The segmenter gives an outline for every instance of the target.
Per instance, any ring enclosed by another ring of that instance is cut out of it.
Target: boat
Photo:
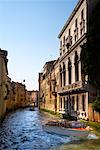
[[[34,107],[30,107],[29,109],[30,111],[34,111]]]
[[[68,122],[67,123],[65,122],[64,122],[60,123],[62,122],[58,123],[60,122],[49,121],[49,122],[43,125],[42,127],[45,132],[56,134],[64,136],[69,136],[82,137],[83,138],[88,136],[89,132],[89,130],[87,130],[86,126],[81,125],[81,123],[76,121],[72,122]]]

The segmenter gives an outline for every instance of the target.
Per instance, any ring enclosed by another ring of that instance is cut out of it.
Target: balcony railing
[[[70,84],[66,86],[60,87],[59,86],[58,91],[67,91],[79,88],[83,87],[82,86],[82,81],[77,81],[79,82],[76,82],[72,84]]]

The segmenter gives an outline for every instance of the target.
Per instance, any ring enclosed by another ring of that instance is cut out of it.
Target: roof
[[[6,50],[2,50],[0,47],[0,55],[4,55],[5,57],[9,54],[8,53]]]
[[[72,12],[70,16],[62,29],[58,36],[58,38],[60,38],[67,27],[71,21],[77,11],[84,0],[79,0],[76,6]]]
[[[52,64],[57,60],[51,60],[53,61],[49,61],[44,64]]]
[[[55,64],[53,63],[57,60],[51,60],[53,61],[49,61],[44,64],[43,68],[47,67],[46,66],[50,64]]]

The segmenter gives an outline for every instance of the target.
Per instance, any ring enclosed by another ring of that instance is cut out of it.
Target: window
[[[60,84],[62,88],[62,69],[60,64]]]
[[[80,33],[82,35],[83,28],[82,30],[81,28]]]
[[[62,46],[62,41],[60,41],[60,49]]]
[[[74,39],[76,43],[77,36],[75,35]]]
[[[63,38],[63,45],[65,45],[65,35]]]
[[[65,96],[64,98],[64,110],[65,108]]]
[[[71,84],[71,68],[69,68],[69,84]]]
[[[79,110],[79,106],[78,95],[76,97],[76,110]]]
[[[77,18],[76,17],[75,24],[75,28],[74,33],[74,37],[75,43],[78,38],[78,26],[77,28],[78,24]]]
[[[63,49],[63,53],[65,53],[65,49]]]
[[[77,18],[75,21],[75,28],[77,28]]]
[[[72,70],[71,69],[71,65],[70,56],[68,59],[68,72],[69,84],[71,84],[71,78],[72,74],[71,76]]]
[[[85,110],[85,97],[86,96],[82,95],[82,106],[84,112]]]
[[[65,87],[66,83],[66,70],[64,62],[63,64],[63,84]]]
[[[66,104],[66,108],[68,111],[68,96],[67,99]]]
[[[62,111],[62,98],[60,98],[60,108]]]
[[[81,20],[85,19],[84,18],[84,8],[81,12]]]
[[[62,86],[62,73],[60,71],[60,78],[61,88]]]
[[[70,28],[69,30],[69,36],[70,34]]]
[[[79,79],[79,72],[78,61],[75,65],[75,81],[78,81]]]
[[[51,94],[52,89],[51,82],[50,83],[50,101],[52,97]]]
[[[82,35],[85,31],[85,26],[84,13],[84,8],[81,12],[81,17],[80,30],[80,35]]]
[[[75,53],[75,57],[74,61],[75,67],[75,82],[79,80],[79,68],[78,55],[76,50]]]
[[[72,101],[71,106],[72,104],[72,110],[74,110],[74,96],[72,96]]]

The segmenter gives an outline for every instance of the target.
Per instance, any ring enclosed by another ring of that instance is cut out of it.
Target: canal
[[[79,140],[73,137],[66,137],[57,135],[53,135],[45,132],[42,130],[42,124],[43,124],[48,121],[46,120],[54,119],[54,116],[50,115],[46,113],[40,113],[37,108],[35,111],[30,111],[29,107],[24,109],[20,109],[15,111],[16,112],[9,113],[6,117],[4,121],[0,127],[0,150],[63,150],[72,149],[76,148],[77,145],[81,145],[79,141]],[[67,144],[71,142],[74,143],[74,144]],[[91,142],[90,145],[93,144],[93,142]],[[80,144],[75,144],[76,143],[78,143]],[[98,146],[100,146],[99,143]],[[100,147],[96,147],[99,148],[100,148]],[[94,145],[93,146],[94,148]],[[86,147],[85,148],[86,150]]]

